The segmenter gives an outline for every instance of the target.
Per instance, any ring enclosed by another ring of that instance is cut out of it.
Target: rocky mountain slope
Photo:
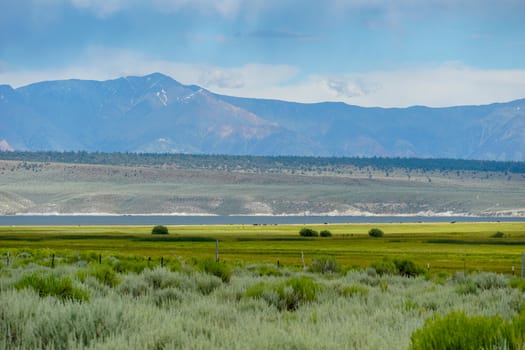
[[[467,106],[444,108],[413,107],[407,108],[366,108],[338,103],[301,104],[282,101],[240,98],[218,95],[196,86],[185,86],[165,75],[156,73],[143,77],[127,77],[106,81],[67,80],[41,82],[14,89],[7,85],[0,85],[0,150],[78,150],[112,152],[172,152],[222,154],[344,156],[385,156],[506,160],[525,161],[525,100],[481,106]]]

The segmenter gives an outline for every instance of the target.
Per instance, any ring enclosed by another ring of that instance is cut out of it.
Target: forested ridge
[[[244,156],[181,154],[131,153],[69,152],[43,151],[38,152],[17,151],[13,152],[0,152],[0,159],[30,162],[42,162],[105,165],[128,166],[154,166],[173,165],[181,168],[198,169],[219,169],[240,170],[244,169],[266,171],[274,169],[301,170],[334,170],[349,166],[364,168],[369,167],[373,169],[388,171],[394,169],[433,171],[469,171],[494,172],[525,173],[525,162],[452,159],[395,158],[377,157],[368,158],[354,157],[316,157],[294,156]]]

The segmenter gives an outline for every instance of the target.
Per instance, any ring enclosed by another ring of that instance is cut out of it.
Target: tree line
[[[304,170],[308,171],[323,170],[332,170],[349,166],[385,171],[396,169],[431,171],[463,171],[525,173],[525,162],[509,161],[475,160],[436,158],[427,158],[347,157],[319,157],[297,156],[249,156],[221,155],[154,153],[137,153],[119,152],[111,153],[76,151],[63,152],[53,151],[17,151],[13,152],[0,152],[0,159],[35,162],[133,166],[160,166],[171,165],[183,168],[231,170],[238,170],[247,169],[259,171],[286,170]]]

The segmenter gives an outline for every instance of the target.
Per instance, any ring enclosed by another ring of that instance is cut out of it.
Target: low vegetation
[[[493,273],[443,274],[408,274],[414,265],[404,259],[380,262],[391,267],[393,271],[380,274],[372,269],[342,268],[332,256],[320,256],[312,260],[307,271],[292,265],[255,263],[245,264],[235,260],[218,262],[209,258],[184,258],[177,256],[149,260],[142,256],[103,252],[38,249],[16,250],[1,248],[2,266],[0,273],[0,348],[33,349],[37,348],[62,349],[159,349],[216,348],[271,349],[309,348],[340,349],[343,343],[347,349],[490,349],[495,348],[522,349],[525,337],[525,314],[520,280],[507,275]],[[49,264],[50,253],[55,255],[55,268]],[[459,287],[469,285],[469,291],[466,295]]]
[[[316,300],[318,291],[320,290],[321,286],[310,277],[301,276],[288,279],[280,282],[272,283],[260,283],[248,288],[245,294],[246,298],[252,298],[264,300],[270,305],[275,306],[279,310],[295,311],[301,306]]]
[[[409,260],[418,266],[415,270],[410,262],[400,267],[407,275],[424,272],[453,274],[457,272],[486,271],[519,275],[525,236],[525,224],[518,222],[512,223],[496,222],[492,223],[446,223],[382,224],[381,228],[389,233],[381,238],[371,238],[366,234],[373,226],[369,224],[311,225],[307,228],[317,231],[329,230],[332,234],[330,238],[300,237],[297,232],[303,227],[295,225],[241,225],[177,226],[176,230],[169,226],[170,235],[151,235],[151,227],[115,226],[105,227],[85,226],[29,227],[0,227],[0,246],[9,250],[9,255],[0,260],[0,264],[16,258],[19,263],[30,264],[32,260],[45,257],[27,257],[28,251],[38,252],[41,247],[49,250],[45,258],[49,266],[53,265],[52,252],[71,251],[69,260],[76,260],[75,253],[91,252],[96,249],[93,259],[107,259],[108,254],[121,253],[134,258],[107,261],[117,273],[138,273],[158,265],[174,268],[181,263],[174,256],[201,259],[215,257],[216,239],[220,240],[220,261],[237,261],[249,264],[256,263],[274,267],[278,264],[302,268],[312,265],[312,261],[320,257],[333,257],[344,271],[351,268],[364,269],[371,267],[377,270],[376,274],[397,273],[403,260]],[[502,239],[490,238],[497,231],[505,232],[509,237]],[[54,262],[57,266],[63,262],[57,256]]]
[[[434,318],[426,320],[424,326],[420,329],[415,331],[411,337],[412,344],[409,350],[474,349],[522,349],[525,345],[524,338],[525,312],[521,311],[512,321],[505,320],[500,315],[488,316],[469,316],[460,311],[454,311],[442,317],[438,315]]]
[[[320,232],[320,236],[323,237],[331,237],[332,235],[331,231],[324,229],[326,230],[321,230]]]
[[[319,236],[319,232],[316,230],[310,228],[304,227],[299,232],[300,236],[305,237],[317,237]]]
[[[378,228],[373,228],[368,231],[368,235],[371,237],[376,237],[374,238],[382,237],[384,236],[384,232],[380,229]]]
[[[503,232],[499,231],[496,232],[490,237],[495,238],[508,238],[509,236],[509,235]]]
[[[168,234],[169,232],[168,228],[166,226],[160,225],[156,225],[158,226],[154,226],[152,230],[152,234]]]
[[[302,215],[306,213],[323,215],[334,212],[338,215],[396,214],[405,215],[419,214],[423,215],[464,213],[483,216],[523,216],[523,199],[525,195],[525,162],[497,162],[432,159],[344,158],[217,156],[196,155],[65,152],[0,152],[0,214],[9,215],[20,213],[88,213],[139,214],[172,213],[223,215]]]
[[[59,277],[55,274],[49,271],[41,271],[23,275],[14,285],[17,290],[28,289],[33,289],[40,297],[53,296],[63,300],[70,300],[83,301],[89,299],[89,295],[85,290],[73,286],[72,278],[66,277]]]
[[[310,157],[288,156],[226,156],[178,154],[164,154],[156,153],[148,154],[126,153],[92,153],[83,151],[77,152],[58,152],[54,151],[40,152],[33,152],[18,151],[14,152],[0,152],[0,159],[25,161],[26,162],[54,162],[78,164],[93,164],[104,165],[108,164],[130,166],[144,165],[151,166],[163,166],[167,164],[177,164],[181,167],[206,169],[215,168],[255,168],[260,171],[273,170],[277,167],[282,168],[292,168],[307,167],[314,168],[354,166],[359,167],[371,167],[384,171],[388,171],[394,168],[401,168],[409,170],[421,169],[427,171],[437,170],[448,171],[460,171],[464,170],[488,172],[504,171],[503,172],[525,173],[525,162],[448,159],[394,158],[374,157],[370,158],[356,157]]]

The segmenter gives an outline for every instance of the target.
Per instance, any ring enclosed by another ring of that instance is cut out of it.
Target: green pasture
[[[513,265],[517,273],[521,265],[521,254],[525,249],[525,223],[494,222],[490,223],[424,223],[402,224],[349,224],[307,225],[318,231],[328,228],[334,236],[327,238],[301,238],[298,233],[303,225],[246,225],[168,226],[170,234],[153,236],[149,226],[37,226],[0,227],[0,250],[14,253],[25,250],[44,249],[50,253],[64,251],[135,255],[158,260],[162,257],[202,258],[215,256],[215,241],[219,240],[220,261],[236,263],[246,263],[263,262],[302,267],[302,254],[307,265],[317,256],[333,256],[343,268],[364,268],[385,258],[407,258],[415,261],[425,268],[429,266],[431,272],[444,271],[448,272],[463,271],[491,271],[510,274]],[[385,233],[384,238],[370,238],[366,232],[373,227],[380,227]],[[502,238],[491,237],[498,231],[506,235]]]

